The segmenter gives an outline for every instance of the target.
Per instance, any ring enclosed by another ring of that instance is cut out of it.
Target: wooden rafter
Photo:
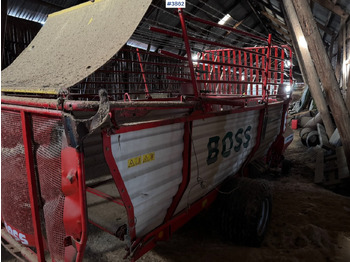
[[[337,34],[335,32],[331,30],[327,27],[318,22],[316,22],[317,26],[322,30],[328,34],[332,36],[335,35]]]
[[[263,27],[266,32],[269,33],[269,32],[265,25],[262,21],[254,6],[253,5],[250,0],[246,1],[248,2],[248,4],[255,15],[256,17],[259,21]]]
[[[283,38],[290,39],[287,41],[291,41],[291,38],[288,32],[283,31],[282,29],[275,25],[271,24],[271,25],[277,32],[283,36],[285,37]]]
[[[342,7],[334,3],[330,0],[310,0],[314,2],[315,2],[341,17],[346,17],[346,19],[349,15]]]
[[[286,24],[285,24],[275,17],[271,16],[270,14],[265,11],[262,11],[261,14],[263,14],[263,15],[277,24],[282,27],[287,28]]]

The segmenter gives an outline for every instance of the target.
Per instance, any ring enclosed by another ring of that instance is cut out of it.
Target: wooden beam
[[[289,39],[290,42],[291,38],[288,32],[283,31],[283,30],[275,25],[271,24],[269,25],[271,26],[279,33],[284,37],[288,39]]]
[[[332,36],[335,35],[335,32],[331,30],[327,27],[316,21],[317,26],[326,33]]]
[[[327,20],[325,24],[325,27],[328,28],[330,22],[334,15],[334,13],[330,11],[327,17]],[[324,33],[322,37],[323,41],[325,42],[326,35],[326,31],[324,29]],[[336,5],[338,0],[332,0],[333,4],[335,4]],[[311,9],[312,11],[312,8]]]
[[[347,69],[348,67],[347,75],[348,79],[347,84],[346,103],[348,109],[350,112],[350,55],[349,58],[347,61]],[[347,28],[346,37],[347,41],[350,41],[350,19],[347,24]],[[350,50],[347,51],[350,52]]]
[[[327,20],[325,24],[325,28],[328,28],[329,24],[331,20],[334,15],[334,13],[330,12],[329,13],[328,17],[327,15]],[[324,31],[323,37],[322,35],[322,40],[325,41],[326,35],[327,34],[326,30],[322,30]]]
[[[266,33],[270,33],[269,32],[265,25],[261,19],[255,8],[251,2],[250,0],[246,1],[248,2],[248,4],[258,20],[259,20],[260,23],[263,27],[266,32]]]
[[[308,49],[305,45],[305,39],[297,16],[293,5],[290,0],[283,0],[284,5],[287,19],[285,20],[288,24],[292,38],[294,48],[305,83],[309,86],[311,94],[314,100],[321,115],[323,122],[325,126],[328,137],[331,137],[335,129],[328,108],[326,101],[321,88],[319,79]]]
[[[312,0],[312,1],[317,3],[325,8],[338,15],[342,17],[348,17],[349,14],[345,11],[345,9],[340,6],[333,3],[332,1],[328,0]]]
[[[260,4],[269,9],[273,12],[277,14],[282,17],[283,17],[283,13],[279,11],[272,7],[271,3],[266,3],[263,1],[259,1]]]
[[[329,58],[331,63],[332,63],[333,53],[334,44],[335,40],[335,36],[333,34],[329,48]]]
[[[250,16],[249,12],[245,17],[236,23],[233,27],[233,29],[237,29],[242,23],[244,23],[245,20],[250,17]],[[224,36],[226,37],[232,33],[232,31],[227,31]]]
[[[285,28],[287,27],[286,24],[283,23],[278,19],[272,16],[268,13],[266,11],[262,11],[261,14],[263,14],[263,15],[277,24],[282,27],[286,27]]]
[[[307,43],[309,47],[310,54],[313,60],[327,98],[336,124],[339,131],[345,154],[347,159],[347,163],[350,171],[350,115],[343,98],[331,64],[329,60],[319,32],[315,30],[316,26],[309,4],[303,0],[292,0],[299,21]]]
[[[350,78],[349,80],[350,76],[350,64],[348,64],[347,67],[348,68],[347,73],[348,80],[347,83],[346,101],[346,105],[349,111],[350,109],[350,80],[349,82]]]
[[[345,91],[346,87],[347,79],[347,75],[346,68],[347,68],[346,64],[347,60],[347,48],[346,39],[347,29],[346,20],[343,18],[341,18],[341,24],[343,24],[342,32],[343,38],[343,55],[342,70],[343,76],[342,87]],[[350,108],[348,108],[348,109],[350,113]]]
[[[343,26],[341,23],[339,33],[337,39],[337,44],[336,63],[336,67],[335,72],[337,81],[340,82],[341,70],[342,70],[341,59],[341,53],[343,41],[342,40],[343,34],[341,32]]]

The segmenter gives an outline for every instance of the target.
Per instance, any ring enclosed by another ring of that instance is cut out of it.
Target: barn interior
[[[284,154],[284,159],[280,165],[271,168],[267,163],[256,162],[251,165],[255,176],[268,180],[274,191],[272,215],[266,237],[260,248],[239,246],[223,240],[219,235],[213,222],[217,214],[215,209],[210,209],[191,221],[181,229],[167,242],[162,242],[139,261],[279,261],[350,261],[350,162],[350,2],[346,0],[230,0],[187,0],[183,12],[189,19],[187,28],[192,46],[192,62],[202,59],[212,59],[214,63],[219,63],[221,58],[203,54],[205,49],[214,50],[220,47],[254,48],[266,45],[266,39],[270,34],[275,44],[291,47],[293,59],[288,61],[289,54],[283,54],[287,59],[275,67],[281,71],[278,76],[289,83],[288,74],[292,70],[292,84],[285,84],[291,97],[287,120],[290,133],[294,135],[293,141]],[[167,8],[165,0],[153,0],[135,31],[114,57],[106,63],[97,62],[88,67],[80,82],[71,82],[64,95],[74,101],[99,101],[98,91],[102,88],[108,91],[110,101],[121,101],[154,98],[172,98],[187,92],[189,83],[183,84],[180,80],[191,75],[190,70],[184,66],[180,57],[188,57],[188,51],[181,37],[182,28],[176,8]],[[2,2],[2,45],[1,70],[6,69],[27,48],[46,22],[48,15],[85,2],[84,0],[12,0]],[[112,236],[95,231],[92,226],[85,261],[118,261],[123,257],[124,245],[115,241]],[[25,99],[37,97],[39,91],[28,94],[17,89],[2,88],[2,96],[7,101],[18,94]],[[17,261],[2,247],[2,261]],[[57,99],[57,94],[48,92],[40,97]],[[39,72],[46,68],[37,68],[34,60],[32,72]],[[60,72],[70,73],[68,66]],[[235,29],[242,30],[244,34],[236,34]],[[170,58],[164,59],[163,55],[170,54]],[[227,56],[221,62],[227,62]],[[117,30],[124,30],[122,25]],[[252,77],[248,72],[246,78]]]

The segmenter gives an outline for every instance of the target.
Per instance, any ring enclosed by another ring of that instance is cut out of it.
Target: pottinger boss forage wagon
[[[172,233],[209,205],[219,196],[225,196],[221,205],[220,226],[227,238],[247,244],[258,245],[262,240],[271,209],[270,194],[265,184],[259,180],[242,179],[234,180],[229,178],[245,175],[248,162],[258,159],[276,165],[292,137],[283,137],[289,100],[283,89],[292,83],[291,71],[286,62],[290,62],[292,54],[289,47],[279,45],[264,37],[201,19],[182,10],[176,12],[151,4],[149,0],[103,0],[87,3],[50,15],[42,29],[28,47],[2,74],[2,177],[2,239],[7,247],[12,247],[29,260],[82,261],[87,240],[87,224],[91,223],[126,242],[129,259],[136,260],[162,240],[168,239]],[[228,43],[230,39],[246,39],[260,43],[259,47],[239,48]],[[203,38],[200,31],[209,29],[219,36],[215,42],[211,36]],[[168,19],[178,19],[181,29],[162,23]],[[157,27],[152,12],[159,12]],[[154,46],[163,47],[154,53]]]

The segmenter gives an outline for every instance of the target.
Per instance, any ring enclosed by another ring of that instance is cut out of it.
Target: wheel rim
[[[262,236],[265,231],[269,217],[270,204],[268,198],[265,198],[262,203],[262,205],[260,217],[258,222],[257,231],[258,236]]]

